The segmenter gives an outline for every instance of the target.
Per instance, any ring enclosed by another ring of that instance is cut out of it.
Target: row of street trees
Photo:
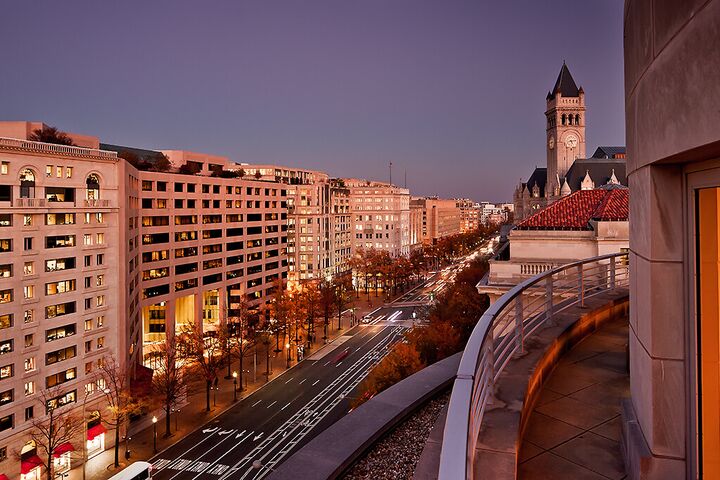
[[[370,299],[370,291],[375,290],[375,296],[379,296],[381,290],[388,295],[397,293],[398,288],[405,289],[411,281],[418,280],[429,272],[441,268],[461,256],[465,255],[475,249],[483,242],[489,239],[497,230],[497,226],[488,226],[469,232],[441,238],[436,244],[426,245],[412,251],[410,255],[393,257],[387,251],[373,249],[359,249],[350,261],[350,266],[354,275],[358,298],[362,289]]]

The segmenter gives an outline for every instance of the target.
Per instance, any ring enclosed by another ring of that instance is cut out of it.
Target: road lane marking
[[[290,383],[293,379],[294,378],[292,378],[288,379],[285,383],[286,384]]]
[[[317,380],[311,385],[314,386],[318,383],[319,383],[320,380]]]
[[[255,407],[256,406],[263,401],[261,400],[263,399],[259,400],[252,405],[251,407]]]
[[[276,401],[274,401],[265,408],[269,408],[268,409],[271,407],[276,403],[278,402]]]
[[[191,464],[193,461],[196,462],[200,461],[206,455],[219,446],[229,438],[231,438],[230,434],[221,438],[215,445],[208,449],[201,455],[197,458],[193,460],[188,460]],[[174,479],[182,473],[182,469],[186,468],[189,464],[182,463],[182,468],[173,468],[181,471],[174,475],[168,480]],[[230,431],[233,432],[238,430],[234,429]],[[179,460],[184,460],[183,458]]]
[[[300,384],[304,383],[307,379],[306,378],[301,381],[298,383]]]
[[[341,398],[346,398],[362,380],[376,363],[375,357],[388,350],[391,345],[401,338],[403,327],[381,328],[373,337],[386,333],[383,338],[354,363],[344,371],[339,374],[334,380],[283,424],[268,436],[243,458],[236,463],[220,480],[236,477],[238,469],[243,471],[241,478],[245,478],[259,473],[250,467],[250,461],[257,460],[259,455],[261,460],[271,456],[271,460],[265,463],[267,467],[272,467],[282,458],[324,418],[331,411],[338,405]],[[263,476],[271,470],[258,475]],[[364,342],[363,346],[371,341]]]
[[[292,402],[287,403],[283,408],[282,406],[281,410],[283,410],[289,406]]]

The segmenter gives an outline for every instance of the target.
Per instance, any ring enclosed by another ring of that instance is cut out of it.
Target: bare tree
[[[206,411],[210,412],[210,392],[214,382],[216,382],[223,365],[223,357],[222,352],[226,342],[227,328],[221,328],[214,332],[214,336],[204,334],[201,326],[192,326],[186,325],[179,334],[177,341],[178,350],[182,359],[188,361],[188,367],[205,381],[206,391]]]
[[[114,466],[119,468],[120,429],[124,426],[127,436],[127,423],[131,415],[140,411],[141,407],[141,400],[131,394],[128,373],[112,354],[104,357],[100,365],[98,386],[101,387],[107,401],[107,409],[109,413],[109,418],[106,417],[106,423],[115,428]]]
[[[185,383],[182,369],[179,365],[179,358],[176,337],[173,335],[169,335],[167,340],[156,347],[155,354],[154,370],[152,380],[152,390],[161,399],[165,415],[165,437],[171,436],[170,425],[170,415],[173,408],[177,405],[177,401],[185,389]]]
[[[38,399],[47,415],[33,419],[29,435],[30,439],[35,445],[37,454],[46,470],[46,479],[50,480],[54,479],[54,466],[53,457],[59,447],[67,443],[72,444],[83,431],[83,419],[76,415],[69,409],[65,408],[65,404],[74,403],[74,399],[64,402],[65,395],[72,395],[68,393],[64,395],[60,387],[54,387],[39,393]]]

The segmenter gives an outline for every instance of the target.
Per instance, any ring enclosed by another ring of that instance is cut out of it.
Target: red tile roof
[[[627,221],[629,209],[629,190],[625,188],[601,189],[577,191],[553,203],[519,223],[515,228],[523,230],[591,230],[590,220],[605,221]]]

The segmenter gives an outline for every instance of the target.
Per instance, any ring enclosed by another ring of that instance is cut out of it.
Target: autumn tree
[[[37,455],[46,471],[46,480],[53,480],[55,476],[54,467],[54,455],[62,445],[82,442],[83,426],[84,419],[74,414],[66,405],[74,403],[74,401],[62,402],[66,397],[60,387],[55,387],[40,392],[37,399],[46,415],[32,419],[32,425],[27,434],[35,446]]]
[[[40,129],[36,129],[28,136],[28,140],[33,141],[71,146],[75,145],[68,134],[52,126],[44,126]]]
[[[100,364],[98,385],[102,387],[107,403],[108,414],[105,421],[115,429],[114,463],[115,467],[119,467],[120,430],[124,426],[127,433],[127,423],[131,415],[137,413],[141,408],[140,399],[133,396],[130,392],[129,377],[125,368],[117,361],[113,355],[106,355]]]
[[[206,392],[206,411],[210,412],[210,393],[214,382],[216,382],[223,365],[223,358],[222,354],[223,346],[227,340],[227,329],[221,328],[211,334],[206,335],[200,325],[185,325],[178,334],[177,346],[181,359],[186,361],[190,372],[198,376],[205,382]]]
[[[305,320],[307,324],[307,346],[309,350],[311,347],[315,332],[315,324],[316,320],[319,316],[320,295],[319,282],[315,280],[309,280],[302,283],[300,289],[300,297],[304,307]]]
[[[342,313],[352,300],[353,292],[352,282],[350,277],[346,275],[336,277],[333,282],[334,290],[333,300],[338,316],[338,330],[341,330],[341,323]]]
[[[158,396],[162,403],[165,414],[165,437],[171,436],[170,423],[170,415],[173,408],[178,404],[178,398],[182,395],[185,390],[185,380],[182,368],[179,364],[180,360],[178,353],[177,339],[175,335],[169,335],[165,341],[157,346],[154,352],[154,367],[152,381],[152,390]]]
[[[355,408],[361,403],[410,375],[420,370],[425,366],[422,361],[416,349],[412,345],[402,342],[393,346],[391,350],[370,372],[367,377],[363,382],[359,390],[363,394],[352,404]]]

